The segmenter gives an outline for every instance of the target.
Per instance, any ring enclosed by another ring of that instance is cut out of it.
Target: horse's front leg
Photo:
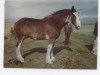
[[[53,43],[50,43],[47,48],[46,61],[46,63],[52,64],[53,62],[51,58],[52,53]]]
[[[54,61],[55,61],[55,58],[53,52],[54,48],[54,44],[51,52],[51,60]]]
[[[65,39],[63,43],[65,44],[63,45],[68,45],[70,41],[70,37],[71,33],[65,33]]]

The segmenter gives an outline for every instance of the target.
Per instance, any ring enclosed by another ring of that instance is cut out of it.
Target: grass
[[[93,49],[90,47],[93,42],[93,36],[92,31],[93,33],[93,27],[95,26],[91,25],[83,25],[81,29],[79,30],[74,30],[72,34],[71,35],[71,40],[70,38],[71,43],[68,45],[63,45],[64,37],[64,33],[62,30],[60,37],[57,39],[56,44],[54,50],[55,57],[56,59],[52,65],[46,64],[45,60],[46,50],[48,42],[49,41],[40,40],[42,41],[34,41],[30,39],[26,39],[22,45],[21,50],[22,54],[25,59],[26,62],[23,64],[19,63],[15,61],[16,57],[15,54],[16,46],[15,48],[16,42],[17,41],[13,38],[9,40],[5,39],[4,48],[5,46],[4,51],[4,67],[9,68],[36,68],[41,69],[39,68],[48,69],[96,69],[97,67],[97,56],[94,55],[89,51]]]

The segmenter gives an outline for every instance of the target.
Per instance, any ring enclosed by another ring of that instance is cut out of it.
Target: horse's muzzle
[[[82,27],[78,26],[77,25],[76,29],[80,29]]]

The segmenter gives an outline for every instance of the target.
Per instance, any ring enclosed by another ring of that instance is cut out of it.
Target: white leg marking
[[[17,59],[22,62],[25,62],[24,59],[21,54],[20,49],[22,42],[23,41],[21,41],[18,46],[16,50]]]
[[[96,40],[94,40],[93,52],[94,55],[97,55],[97,38],[96,36]]]
[[[51,60],[54,61],[55,61],[55,58],[53,54],[53,50],[52,48],[51,55]]]
[[[53,63],[51,59],[51,52],[53,44],[51,43],[48,45],[46,57],[46,62],[50,64],[52,64]]]

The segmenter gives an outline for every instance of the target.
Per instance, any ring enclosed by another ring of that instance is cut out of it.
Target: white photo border
[[[34,68],[30,69],[16,68],[17,69],[13,68],[3,68],[3,65],[4,61],[3,63],[4,58],[3,60],[4,56],[4,4],[5,0],[0,0],[0,75],[19,75],[17,74],[22,75],[28,75],[26,74],[31,75],[74,75],[72,74],[77,75],[96,75],[100,74],[100,49],[99,51],[100,47],[100,42],[99,38],[100,40],[100,35],[98,35],[98,58],[97,56],[98,62],[97,61],[98,65],[97,63],[97,69],[93,69],[92,71],[92,69],[90,70],[86,69],[88,70],[84,70],[80,69],[82,70],[76,69],[72,70],[74,69],[32,69]],[[98,28],[99,26],[98,32],[100,32],[100,9],[97,10],[99,10],[98,15],[98,25],[99,23]],[[100,8],[100,4],[99,6],[100,3],[100,0],[98,0],[98,8]]]

